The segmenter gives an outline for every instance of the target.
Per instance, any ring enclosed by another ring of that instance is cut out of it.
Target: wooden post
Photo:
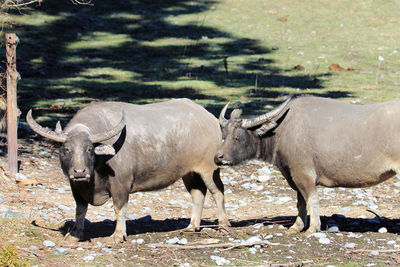
[[[5,35],[6,39],[6,52],[7,66],[6,70],[7,76],[7,133],[8,155],[8,167],[10,174],[14,176],[18,171],[18,160],[17,155],[18,151],[17,136],[17,118],[18,114],[17,101],[17,79],[19,78],[19,74],[16,67],[16,47],[19,41],[19,40],[15,33],[10,33]]]

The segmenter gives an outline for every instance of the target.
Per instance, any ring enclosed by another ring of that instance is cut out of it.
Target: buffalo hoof
[[[319,228],[310,227],[309,230],[308,228],[306,232],[305,230],[305,234],[308,236],[309,236],[317,232],[319,232]]]
[[[287,234],[291,235],[292,234],[297,234],[301,232],[304,228],[304,226],[302,226],[294,224],[295,225],[293,225],[287,229]]]
[[[293,228],[291,227],[287,229],[286,232],[288,235],[295,235],[300,233],[302,231],[297,228]]]
[[[126,241],[127,241],[127,236],[126,232],[125,234],[120,234],[114,233],[114,234],[110,236],[110,239],[109,237],[111,243],[116,243],[114,244],[123,243]]]
[[[182,230],[185,232],[198,232],[202,229],[201,228],[200,226],[195,226],[191,224],[190,224],[185,228]]]
[[[219,227],[223,228],[227,228],[231,227],[231,224],[228,220],[224,220],[224,221],[219,222]]]
[[[84,240],[83,235],[83,234],[78,235],[76,234],[68,233],[64,236],[64,240],[67,241],[72,242],[76,242],[83,241]]]

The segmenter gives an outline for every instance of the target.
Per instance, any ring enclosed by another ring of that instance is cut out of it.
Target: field
[[[185,263],[208,266],[218,264],[209,256],[218,256],[231,260],[231,265],[266,265],[271,264],[294,265],[377,266],[398,264],[399,233],[398,191],[397,178],[370,189],[320,190],[321,206],[325,230],[332,224],[339,225],[340,233],[323,232],[330,240],[330,244],[321,244],[317,238],[308,238],[303,235],[287,236],[283,228],[291,223],[295,214],[295,195],[275,170],[267,182],[257,182],[258,170],[266,167],[262,162],[223,169],[226,184],[228,209],[234,224],[226,233],[207,228],[199,233],[175,232],[186,225],[190,212],[189,194],[185,193],[181,183],[160,192],[132,195],[129,211],[132,215],[128,227],[129,235],[127,244],[108,247],[106,238],[112,231],[113,215],[108,204],[100,208],[91,208],[89,218],[93,232],[88,233],[93,241],[76,244],[64,242],[62,233],[71,223],[74,211],[72,198],[57,162],[57,146],[34,136],[24,126],[26,113],[31,107],[40,122],[53,128],[59,118],[64,126],[75,111],[92,101],[111,100],[143,104],[183,97],[195,100],[216,116],[227,101],[244,108],[244,114],[260,114],[273,108],[288,94],[310,94],[333,98],[356,104],[379,102],[399,97],[400,79],[400,33],[398,29],[399,1],[357,0],[353,1],[237,0],[169,1],[95,1],[89,6],[75,5],[70,1],[46,1],[39,6],[12,12],[0,18],[2,32],[16,32],[21,41],[17,49],[17,66],[22,78],[18,84],[18,103],[23,115],[21,119],[21,173],[40,182],[42,186],[20,188],[3,178],[0,193],[0,217],[7,217],[8,211],[15,212],[16,218],[1,218],[0,248],[13,245],[21,260],[33,265],[55,266],[84,265],[90,266],[179,265]],[[182,250],[169,248],[150,249],[148,243],[162,243],[174,237],[187,238],[190,243],[213,238],[223,242],[231,242],[257,236],[263,240],[270,235],[269,241],[280,244],[256,248]],[[204,223],[214,224],[214,204],[210,199]],[[46,238],[57,242],[56,247],[45,248],[42,243]],[[54,255],[58,247],[69,248],[68,254]],[[133,239],[144,239],[144,245],[132,244]],[[92,253],[96,254],[95,260],[83,260]],[[251,184],[262,185],[263,189],[248,188]],[[0,155],[5,162],[6,150],[2,147]],[[0,250],[0,266],[6,253]],[[154,220],[138,219],[150,214]],[[387,234],[377,231],[386,226]],[[4,52],[4,43],[0,42],[0,50]],[[5,66],[2,57],[0,71]],[[377,212],[377,217],[366,209]]]

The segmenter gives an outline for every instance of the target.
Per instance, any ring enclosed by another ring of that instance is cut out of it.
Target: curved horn
[[[99,143],[107,140],[115,136],[121,132],[125,126],[125,113],[123,110],[121,120],[114,128],[109,131],[102,133],[94,135],[92,135],[89,137],[92,143]]]
[[[242,122],[242,127],[246,128],[250,128],[256,126],[257,126],[267,121],[272,119],[281,113],[290,101],[292,98],[292,96],[291,96],[281,104],[275,109],[265,114],[259,116],[255,118],[249,119],[244,119]]]
[[[57,142],[61,142],[61,143],[65,142],[66,138],[66,135],[63,133],[55,133],[57,132],[51,130],[48,128],[43,127],[40,125],[33,119],[32,114],[32,110],[29,110],[28,114],[27,112],[26,120],[28,124],[31,128],[34,131],[38,134],[46,138],[53,140]]]
[[[220,115],[219,116],[219,122],[222,127],[225,127],[228,122],[229,121],[225,118],[225,114],[227,109],[229,105],[229,102],[228,102],[221,111]]]

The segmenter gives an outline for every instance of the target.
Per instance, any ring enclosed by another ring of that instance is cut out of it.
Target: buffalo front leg
[[[211,193],[216,203],[218,220],[220,226],[231,226],[227,215],[225,210],[224,187],[224,186],[220,178],[220,170],[218,167],[217,169],[201,174],[201,176],[206,186]]]
[[[80,241],[84,240],[84,226],[85,218],[87,211],[88,207],[88,203],[84,202],[76,202],[76,211],[75,222],[71,232],[66,235],[66,238],[69,238],[71,236],[78,239]]]
[[[299,191],[297,191],[297,203],[298,215],[294,223],[288,230],[289,233],[297,233],[301,231],[306,227],[307,223],[307,208],[305,199]]]
[[[199,174],[191,172],[183,177],[182,178],[185,186],[188,191],[191,195],[192,199],[192,213],[190,223],[187,228],[189,229],[200,230],[200,224],[201,220],[205,197],[207,190],[206,186],[201,178]]]

